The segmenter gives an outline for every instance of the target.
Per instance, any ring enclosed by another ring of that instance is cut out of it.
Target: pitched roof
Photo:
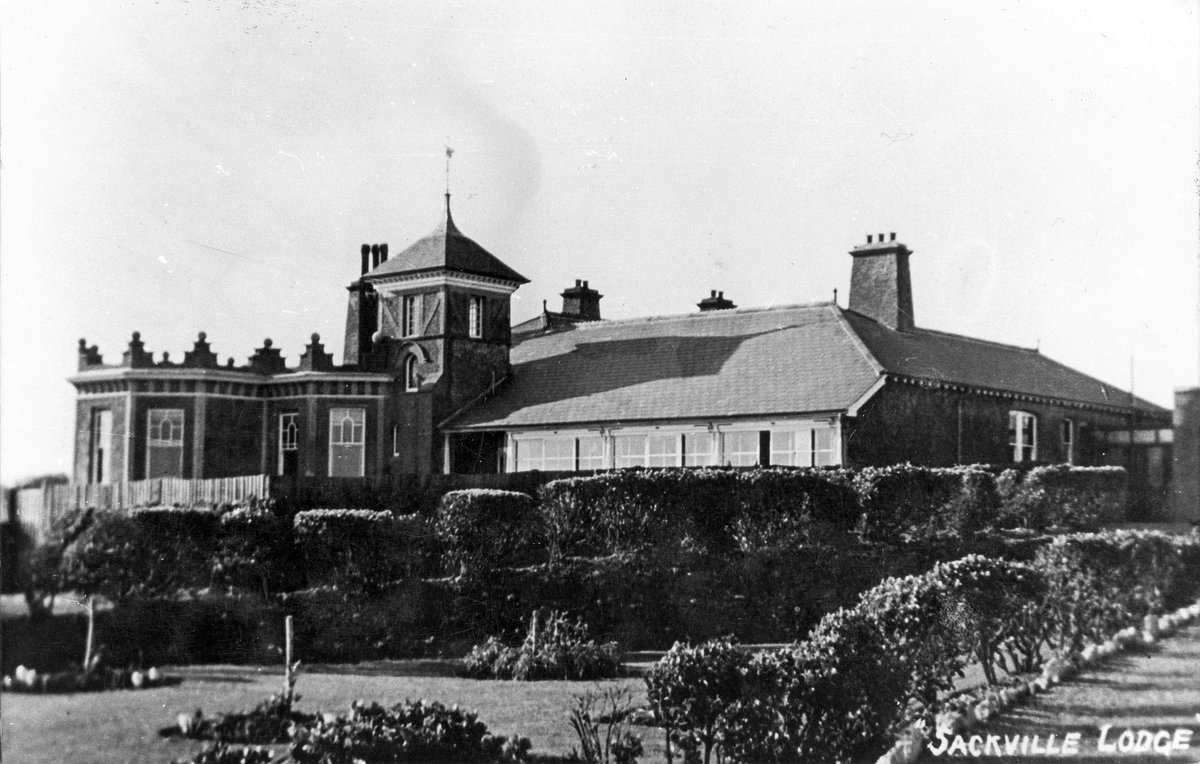
[[[898,331],[852,311],[843,311],[845,318],[871,354],[887,372],[909,377],[1103,406],[1128,407],[1131,401],[1129,392],[1077,371],[1034,350],[920,328],[909,331]],[[1136,399],[1138,409],[1158,414],[1167,413],[1166,409],[1141,399]]]
[[[869,389],[878,377],[878,369],[849,331],[836,306],[826,303],[773,309],[716,311],[674,317],[581,323],[549,333],[520,338],[511,350],[512,378],[496,395],[461,414],[449,425],[454,428],[499,428],[692,418],[718,418],[812,412],[831,412],[844,409]]]
[[[660,420],[765,416],[847,410],[884,374],[1089,404],[1124,408],[1129,405],[1129,393],[1063,365],[1033,350],[924,329],[901,332],[827,302],[815,305],[705,312],[673,317],[580,323],[514,338],[511,378],[496,394],[452,418],[450,429],[501,429]],[[1137,398],[1138,409],[1160,415],[1170,413],[1152,403]]]
[[[447,194],[446,220],[433,231],[365,275],[365,280],[402,273],[441,270],[491,277],[519,283],[529,283],[527,279],[505,264],[474,241],[461,233],[456,227],[450,214],[449,199]]]

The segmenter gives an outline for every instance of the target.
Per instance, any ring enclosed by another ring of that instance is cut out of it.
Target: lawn
[[[201,709],[208,715],[251,707],[281,687],[281,668],[234,666],[192,666],[165,670],[168,674],[184,678],[182,685],[148,690],[59,695],[2,694],[3,752],[8,761],[35,764],[39,762],[86,762],[98,764],[160,764],[188,756],[204,747],[200,742],[160,738],[157,730],[173,723],[178,713]],[[531,738],[534,754],[564,756],[576,743],[567,716],[575,695],[597,687],[597,683],[556,681],[530,683],[480,681],[448,676],[453,666],[440,661],[410,661],[302,669],[296,688],[301,710],[345,711],[354,698],[388,703],[422,698],[477,711],[490,730],[499,734],[522,734]],[[662,760],[658,730],[646,730],[647,761]],[[602,683],[629,686],[643,703],[644,683],[638,677]]]

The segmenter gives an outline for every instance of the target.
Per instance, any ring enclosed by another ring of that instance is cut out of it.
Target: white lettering
[[[1131,730],[1127,729],[1122,732],[1117,741],[1117,750],[1124,753],[1132,752],[1136,744],[1136,734]]]
[[[1073,756],[1079,754],[1079,747],[1081,739],[1081,732],[1072,732],[1065,735],[1062,747],[1062,756]]]
[[[1018,750],[1021,739],[1021,736],[1017,735],[1005,736],[1004,740],[1005,752],[1006,755],[1011,756],[1015,755]]]
[[[1170,732],[1166,730],[1161,730],[1153,736],[1153,747],[1155,752],[1166,756],[1170,756],[1172,751],[1171,740],[1172,736]]]
[[[1116,750],[1116,746],[1106,740],[1108,732],[1111,729],[1112,725],[1103,725],[1100,729],[1100,736],[1097,743],[1097,750],[1100,752],[1112,752]]]
[[[1055,735],[1051,734],[1048,740],[1046,750],[1045,752],[1047,756],[1054,756],[1060,753],[1061,749],[1055,747]]]
[[[984,748],[984,754],[991,756],[1001,756],[1002,752],[1000,746],[1000,736],[988,734],[986,737]]]
[[[982,741],[979,735],[972,735],[969,740],[968,745],[968,749],[971,755],[975,757],[981,756],[983,752],[981,747]]]
[[[1193,730],[1186,728],[1178,728],[1175,732],[1173,740],[1173,750],[1187,750],[1190,746],[1190,742],[1193,735]]]
[[[953,756],[957,755],[964,756],[968,755],[969,751],[966,743],[960,735],[956,735],[950,746],[949,755]]]
[[[936,733],[935,738],[937,742],[936,745],[932,742],[926,745],[931,754],[935,756],[940,756],[946,751],[949,744],[946,733],[940,731]]]
[[[1152,746],[1154,735],[1149,731],[1144,729],[1137,731],[1135,738],[1136,744],[1135,750],[1139,752],[1145,753],[1150,751]]]
[[[1034,734],[1030,749],[1030,753],[1037,755],[1043,755],[1046,753],[1045,749],[1038,746],[1039,738],[1040,736]]]

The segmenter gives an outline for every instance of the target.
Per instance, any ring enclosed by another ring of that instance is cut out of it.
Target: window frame
[[[485,297],[481,295],[470,295],[468,309],[468,337],[474,339],[483,339],[483,319],[485,308]]]
[[[111,408],[95,408],[91,409],[88,470],[88,484],[107,485],[112,483],[111,469],[112,465],[113,431],[113,413]]]
[[[1038,457],[1038,417],[1031,412],[1020,410],[1009,410],[1009,441],[1010,457],[1013,463],[1037,462]],[[1025,442],[1026,424],[1029,424],[1030,442]]]
[[[365,475],[366,431],[366,409],[362,407],[340,406],[329,408],[328,449],[328,466],[327,473],[329,477],[361,477]],[[358,475],[334,474],[335,458],[335,447],[358,447]],[[335,422],[338,438],[345,438],[345,422],[350,420],[350,441],[335,440]]]
[[[721,461],[724,466],[741,467],[750,467],[762,465],[761,430],[730,430],[721,433],[722,440]],[[740,440],[743,436],[751,439],[753,451],[735,451],[730,448],[731,442],[731,436],[735,436],[734,440]],[[753,462],[748,463],[744,462],[744,457],[753,453]],[[731,457],[735,456],[739,457],[736,461]]]
[[[405,358],[403,365],[404,389],[406,393],[420,392],[420,379],[418,371],[419,360],[415,353],[409,353]]]
[[[277,475],[284,476],[284,453],[292,451],[299,451],[299,412],[295,411],[279,412],[277,435]],[[286,438],[289,424],[294,431],[294,441],[289,444]]]
[[[400,320],[401,324],[400,329],[401,337],[411,337],[418,336],[419,312],[418,295],[414,294],[401,295],[400,302]]]
[[[1061,425],[1060,434],[1064,460],[1068,464],[1075,464],[1076,455],[1075,450],[1077,439],[1077,427],[1076,420],[1072,418],[1064,418]]]
[[[186,411],[182,408],[148,408],[146,419],[146,436],[145,473],[147,479],[167,477],[184,478],[184,460],[186,444]],[[153,463],[155,449],[175,449],[178,448],[178,467],[174,474],[152,474],[151,467]],[[164,423],[169,426],[170,441],[166,441],[161,437]],[[170,420],[178,419],[178,435],[176,439],[175,426]],[[161,415],[157,422],[157,432],[154,431],[156,415]]]

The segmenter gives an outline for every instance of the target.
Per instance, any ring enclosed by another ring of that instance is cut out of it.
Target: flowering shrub
[[[539,517],[534,500],[526,494],[501,490],[474,489],[448,492],[443,498],[437,511],[434,527],[437,538],[443,547],[442,560],[452,571],[462,573],[487,571],[500,566],[525,564],[534,561],[542,543]]]
[[[616,642],[599,643],[590,637],[587,625],[581,619],[569,620],[565,614],[552,612],[542,625],[540,616],[535,610],[528,633],[520,646],[508,648],[497,637],[490,637],[485,643],[475,646],[464,660],[464,672],[469,676],[484,679],[514,679],[524,681],[551,679],[568,679],[577,680],[617,677],[620,672],[620,655]]]
[[[377,590],[396,580],[412,575],[420,569],[420,548],[431,534],[425,519],[415,515],[400,516],[381,511],[342,509],[322,509],[298,512],[293,519],[296,543],[302,556],[309,586],[332,586],[367,591]]]
[[[454,761],[459,762],[526,762],[531,745],[527,738],[492,735],[476,714],[445,706],[439,703],[420,701],[399,703],[389,708],[373,703],[354,702],[348,715],[335,717],[324,715],[311,724],[298,726],[292,735],[291,757],[298,764],[390,764],[397,762]]]

